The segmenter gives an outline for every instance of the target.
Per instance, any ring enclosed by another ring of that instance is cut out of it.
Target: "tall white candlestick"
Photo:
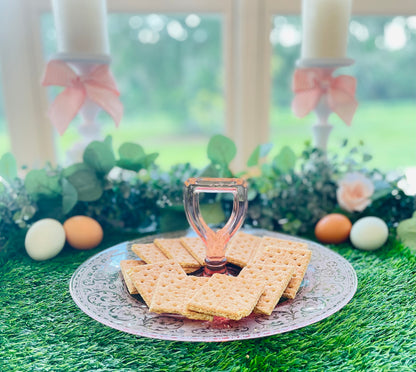
[[[351,10],[352,0],[302,0],[302,17],[303,37],[301,55],[301,59],[310,59],[345,58],[347,46],[349,21]]]
[[[106,0],[52,0],[54,18],[57,35],[58,53],[106,55],[109,54],[109,44],[107,28],[107,13]]]

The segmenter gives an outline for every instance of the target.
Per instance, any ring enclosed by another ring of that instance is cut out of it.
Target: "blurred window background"
[[[194,166],[202,166],[207,163],[206,146],[212,134],[224,133],[224,73],[222,37],[222,20],[220,15],[180,14],[131,14],[111,13],[108,17],[108,25],[112,60],[110,68],[116,79],[124,107],[124,115],[118,130],[108,115],[100,113],[98,119],[103,125],[103,133],[112,135],[115,150],[124,142],[135,142],[141,144],[147,152],[159,152],[158,164],[167,167],[176,163],[191,161]],[[48,13],[42,16],[42,36],[45,59],[56,52],[56,37],[52,14]],[[67,152],[79,138],[77,130],[78,123],[71,124],[63,136],[56,138],[59,161],[64,161]]]
[[[290,109],[292,98],[291,81],[296,61],[300,56],[301,34],[300,3],[289,0],[274,1],[218,0],[196,2],[190,10],[188,1],[160,4],[145,0],[138,2],[120,2],[109,0],[108,24],[112,61],[110,66],[119,87],[125,115],[118,130],[106,113],[100,112],[98,120],[102,125],[102,134],[112,135],[115,151],[125,141],[140,143],[146,152],[160,152],[157,163],[166,168],[173,164],[188,161],[199,167],[207,164],[206,149],[209,138],[216,133],[227,134],[236,141],[241,160],[261,141],[274,143],[274,153],[289,144],[298,154],[306,141],[311,141],[311,127],[317,119],[313,113],[302,119],[295,118]],[[408,0],[368,0],[354,3],[354,13],[363,15],[351,17],[348,56],[356,61],[354,65],[335,71],[356,76],[359,105],[351,127],[347,127],[334,113],[329,120],[334,126],[329,142],[329,149],[337,151],[342,140],[348,139],[351,145],[362,142],[373,156],[372,165],[383,170],[416,168],[416,15]],[[0,95],[0,145],[3,153],[13,147],[19,162],[25,164],[36,158],[35,165],[42,166],[41,161],[67,162],[67,152],[80,138],[78,131],[79,117],[73,122],[63,136],[59,136],[46,117],[47,104],[46,93],[50,101],[61,88],[44,89],[39,83],[47,59],[56,52],[56,38],[49,0],[1,2],[2,15],[9,22],[0,24],[8,33],[1,40],[1,45],[14,52],[1,54],[4,83],[2,92],[9,106],[6,111],[9,121],[5,120],[4,101]]]
[[[2,70],[0,67],[0,157],[5,153],[11,151],[11,146],[10,139],[7,128],[6,121],[5,105],[4,101],[3,88],[1,72]]]
[[[359,105],[350,127],[346,126],[333,112],[328,120],[334,125],[328,145],[329,150],[337,151],[343,139],[348,139],[350,144],[358,144],[361,140],[373,157],[371,165],[384,170],[403,169],[416,166],[416,16],[396,16],[392,17],[380,16],[351,17],[349,32],[348,57],[355,60],[354,65],[336,70],[335,75],[348,74],[357,78],[357,90],[356,95]],[[301,18],[297,16],[274,16],[270,40],[273,48],[271,65],[272,77],[272,87],[270,117],[271,142],[279,148],[286,144],[299,151],[304,143],[311,140],[311,127],[316,121],[316,117],[313,113],[299,120],[292,114],[290,106],[293,95],[291,88],[291,80],[295,64],[300,55],[301,37]]]

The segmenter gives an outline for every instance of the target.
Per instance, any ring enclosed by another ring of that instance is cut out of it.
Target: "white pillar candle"
[[[302,0],[302,33],[303,37],[302,42],[301,58],[305,59],[346,58],[349,20],[351,12],[351,6],[352,0]]]
[[[106,0],[52,0],[54,20],[57,34],[58,53],[105,55],[109,54],[109,44],[107,28],[107,13]]]

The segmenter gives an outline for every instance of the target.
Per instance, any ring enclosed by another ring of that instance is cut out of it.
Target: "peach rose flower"
[[[352,212],[356,211],[360,212],[364,210],[367,206],[371,204],[371,197],[374,192],[374,185],[368,178],[359,173],[348,173],[338,182],[337,196],[337,200],[340,207],[347,211]]]

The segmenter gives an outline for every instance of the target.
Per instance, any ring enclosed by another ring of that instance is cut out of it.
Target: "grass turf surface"
[[[393,240],[377,252],[365,252],[356,250],[345,244],[332,248],[351,262],[358,275],[358,290],[351,302],[335,314],[317,323],[291,332],[259,339],[218,343],[191,343],[154,340],[123,333],[105,326],[90,318],[77,308],[69,293],[68,283],[75,269],[88,258],[101,250],[118,242],[134,238],[118,235],[106,240],[101,246],[91,251],[81,252],[66,248],[54,259],[43,262],[35,262],[25,254],[21,239],[15,241],[21,248],[18,253],[3,257],[0,274],[0,371],[241,371],[294,371],[298,370],[319,371],[416,371],[416,256]]]

